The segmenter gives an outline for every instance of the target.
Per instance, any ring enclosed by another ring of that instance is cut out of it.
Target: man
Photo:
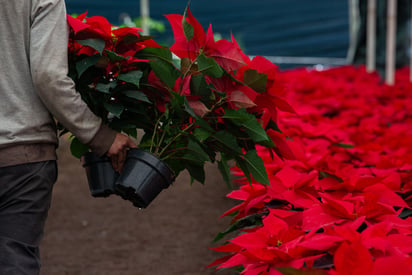
[[[66,13],[64,0],[0,0],[0,177],[0,274],[38,274],[40,269],[39,250],[39,243],[42,237],[45,222],[51,199],[51,191],[57,175],[55,149],[58,142],[54,117],[59,121],[84,143],[89,145],[91,149],[100,155],[106,154],[111,157],[114,168],[120,171],[124,162],[127,149],[135,146],[131,139],[102,125],[102,121],[91,112],[74,89],[74,84],[67,75],[68,68],[67,59],[68,28],[66,21]]]

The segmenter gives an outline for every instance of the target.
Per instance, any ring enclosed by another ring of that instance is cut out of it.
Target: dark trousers
[[[39,245],[43,235],[44,227],[51,201],[52,189],[57,177],[57,168],[56,161],[47,161],[6,167],[0,167],[0,275],[32,275],[39,274],[40,270]]]

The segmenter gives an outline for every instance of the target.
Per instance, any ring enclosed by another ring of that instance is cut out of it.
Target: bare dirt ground
[[[41,253],[43,265],[41,275],[147,275],[181,275],[214,274],[214,269],[203,268],[214,260],[223,255],[212,251],[207,247],[215,246],[212,241],[216,234],[229,226],[230,218],[219,218],[220,215],[233,206],[235,202],[225,197],[229,191],[215,166],[211,165],[207,167],[205,186],[195,182],[191,187],[188,173],[181,174],[173,185],[164,191],[145,209],[139,210],[130,203],[115,195],[105,198],[94,198],[90,195],[84,170],[81,166],[80,161],[70,155],[67,141],[62,137],[59,152],[59,177],[54,190],[52,203],[41,248]],[[224,271],[216,274],[230,274],[232,272]]]

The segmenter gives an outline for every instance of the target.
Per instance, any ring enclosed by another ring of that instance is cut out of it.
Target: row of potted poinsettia
[[[271,62],[261,57],[250,60],[234,40],[221,39],[216,41],[210,26],[207,33],[187,8],[184,15],[166,15],[173,29],[175,42],[170,48],[162,46],[151,38],[140,35],[140,29],[133,27],[117,27],[112,25],[103,17],[97,16],[87,17],[85,13],[76,17],[68,16],[68,21],[71,28],[69,43],[69,74],[76,84],[76,89],[94,113],[102,118],[111,128],[139,138],[138,151],[132,149],[121,176],[113,172],[109,176],[110,165],[108,159],[99,159],[87,152],[88,148],[74,138],[71,145],[72,152],[76,157],[84,156],[85,166],[89,174],[89,183],[110,179],[107,185],[91,191],[94,196],[106,196],[115,192],[140,207],[146,207],[157,194],[152,195],[147,199],[142,198],[147,188],[152,189],[153,184],[146,188],[134,186],[133,179],[143,178],[142,170],[156,177],[148,182],[163,182],[159,190],[167,187],[181,171],[188,170],[192,179],[203,183],[205,179],[204,162],[217,162],[225,181],[230,183],[230,166],[234,161],[246,176],[267,185],[269,181],[262,159],[257,154],[256,145],[262,146],[281,156],[278,143],[284,141],[278,138],[280,131],[276,123],[277,109],[294,112],[287,102],[281,98],[275,67]],[[139,163],[139,174],[133,173],[133,167]],[[104,165],[103,169],[94,170],[95,164]],[[155,166],[146,156],[154,161],[153,156],[157,161]]]
[[[215,249],[227,254],[210,265],[220,268],[239,267],[242,274],[412,274],[412,268],[412,158],[412,87],[407,69],[398,70],[396,86],[385,86],[377,74],[368,74],[363,67],[346,66],[322,71],[300,69],[283,72],[281,78],[287,91],[287,98],[299,115],[280,113],[278,123],[287,139],[284,150],[290,156],[290,160],[282,160],[264,148],[257,149],[264,161],[271,185],[263,185],[254,181],[250,185],[245,178],[238,179],[239,189],[230,193],[228,197],[241,201],[223,215],[234,215],[231,226],[216,238],[220,239],[230,232],[241,233]],[[235,169],[234,173],[242,176],[240,169]]]

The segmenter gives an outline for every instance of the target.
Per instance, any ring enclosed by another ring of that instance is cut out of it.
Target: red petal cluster
[[[220,66],[229,71],[235,71],[245,64],[243,57],[244,56],[240,51],[236,42],[231,42],[225,39],[222,39],[215,41],[211,25],[206,34],[201,24],[196,19],[188,8],[187,13],[187,17],[179,14],[172,14],[164,16],[170,21],[174,35],[175,42],[169,49],[180,58],[188,58],[193,61],[197,58],[200,53],[204,54],[208,57],[213,58]],[[185,23],[192,29],[191,33],[193,37],[188,37],[185,31]]]
[[[151,39],[139,39],[141,29],[134,27],[123,27],[119,28],[110,24],[106,18],[101,16],[95,16],[87,17],[87,12],[74,17],[67,15],[67,20],[71,30],[69,41],[69,54],[71,59],[75,59],[76,55],[80,60],[84,56],[92,56],[98,53],[97,49],[84,43],[80,44],[79,41],[100,41],[105,44],[102,53],[102,57],[96,65],[107,70],[107,76],[110,72],[111,77],[116,76],[124,68],[127,72],[136,68],[132,64],[139,62],[145,62],[146,60],[138,59],[134,57],[137,52],[148,46],[153,47],[161,47],[158,43]],[[114,62],[109,59],[107,52],[111,52],[122,57]]]

